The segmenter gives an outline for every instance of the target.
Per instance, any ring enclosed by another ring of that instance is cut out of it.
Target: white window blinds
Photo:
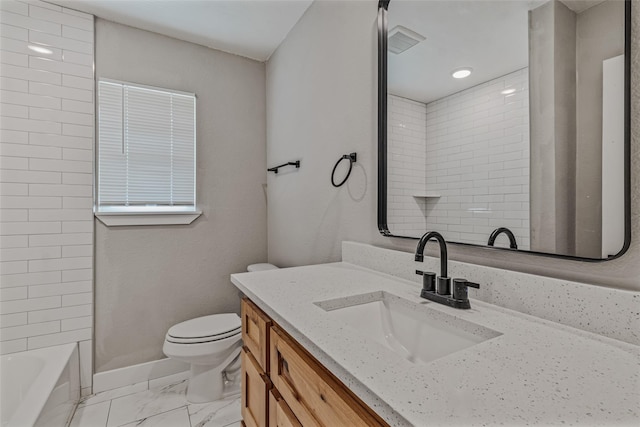
[[[98,97],[98,212],[110,212],[195,211],[195,95],[122,83],[100,80]]]

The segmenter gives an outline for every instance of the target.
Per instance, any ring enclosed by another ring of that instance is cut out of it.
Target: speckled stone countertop
[[[419,299],[419,288],[412,282],[344,262],[231,275],[232,282],[301,344],[358,396],[390,424],[399,426],[448,425],[464,426],[470,425],[640,425],[640,347],[471,299],[471,310],[458,310]],[[423,304],[435,310],[495,331],[501,335],[423,365],[411,363],[380,344],[362,337],[358,331],[336,321],[315,302],[381,291]]]

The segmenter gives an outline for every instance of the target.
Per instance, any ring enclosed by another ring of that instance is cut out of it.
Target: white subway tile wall
[[[426,191],[440,194],[440,198],[427,200],[427,229],[441,232],[447,240],[486,245],[491,232],[498,227],[507,227],[515,234],[519,249],[530,249],[529,218],[529,120],[528,69],[522,69],[509,74],[428,104],[427,109],[427,132]],[[496,246],[508,246],[508,241],[503,234],[496,242]]]
[[[421,236],[426,230],[426,207],[425,198],[416,196],[425,193],[426,167],[426,129],[427,109],[425,104],[389,94],[388,98],[387,171],[387,221],[389,230],[395,235]]]
[[[492,231],[499,227],[507,227],[513,232],[521,249],[530,249],[529,220],[529,124],[528,69],[525,68],[426,105],[389,95],[389,178],[388,182],[389,202],[388,219],[389,229],[395,234],[418,235],[427,230],[440,231],[447,240],[485,245]],[[420,106],[424,107],[425,124],[424,154],[416,153],[421,132],[418,121]],[[421,175],[410,160],[424,159],[423,168],[424,186],[419,188],[413,180]],[[406,195],[413,192],[434,196],[413,200]],[[496,242],[496,246],[508,246],[508,241],[503,234]],[[409,135],[416,138],[410,145],[405,139],[407,125]]]
[[[2,354],[79,341],[82,372],[82,386],[85,391],[91,387],[93,300],[93,221],[92,207],[94,108],[93,47],[93,16],[35,0],[31,1],[1,0],[0,8],[0,151],[0,350]]]

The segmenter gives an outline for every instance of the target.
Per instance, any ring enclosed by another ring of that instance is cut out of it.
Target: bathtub
[[[2,427],[66,426],[72,416],[80,396],[78,345],[74,343],[0,356],[0,365],[0,415]]]

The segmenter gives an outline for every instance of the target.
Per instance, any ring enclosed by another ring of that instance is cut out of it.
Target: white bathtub
[[[1,427],[63,426],[67,425],[80,397],[78,345],[74,343],[0,356],[0,383],[1,387],[0,404]]]

